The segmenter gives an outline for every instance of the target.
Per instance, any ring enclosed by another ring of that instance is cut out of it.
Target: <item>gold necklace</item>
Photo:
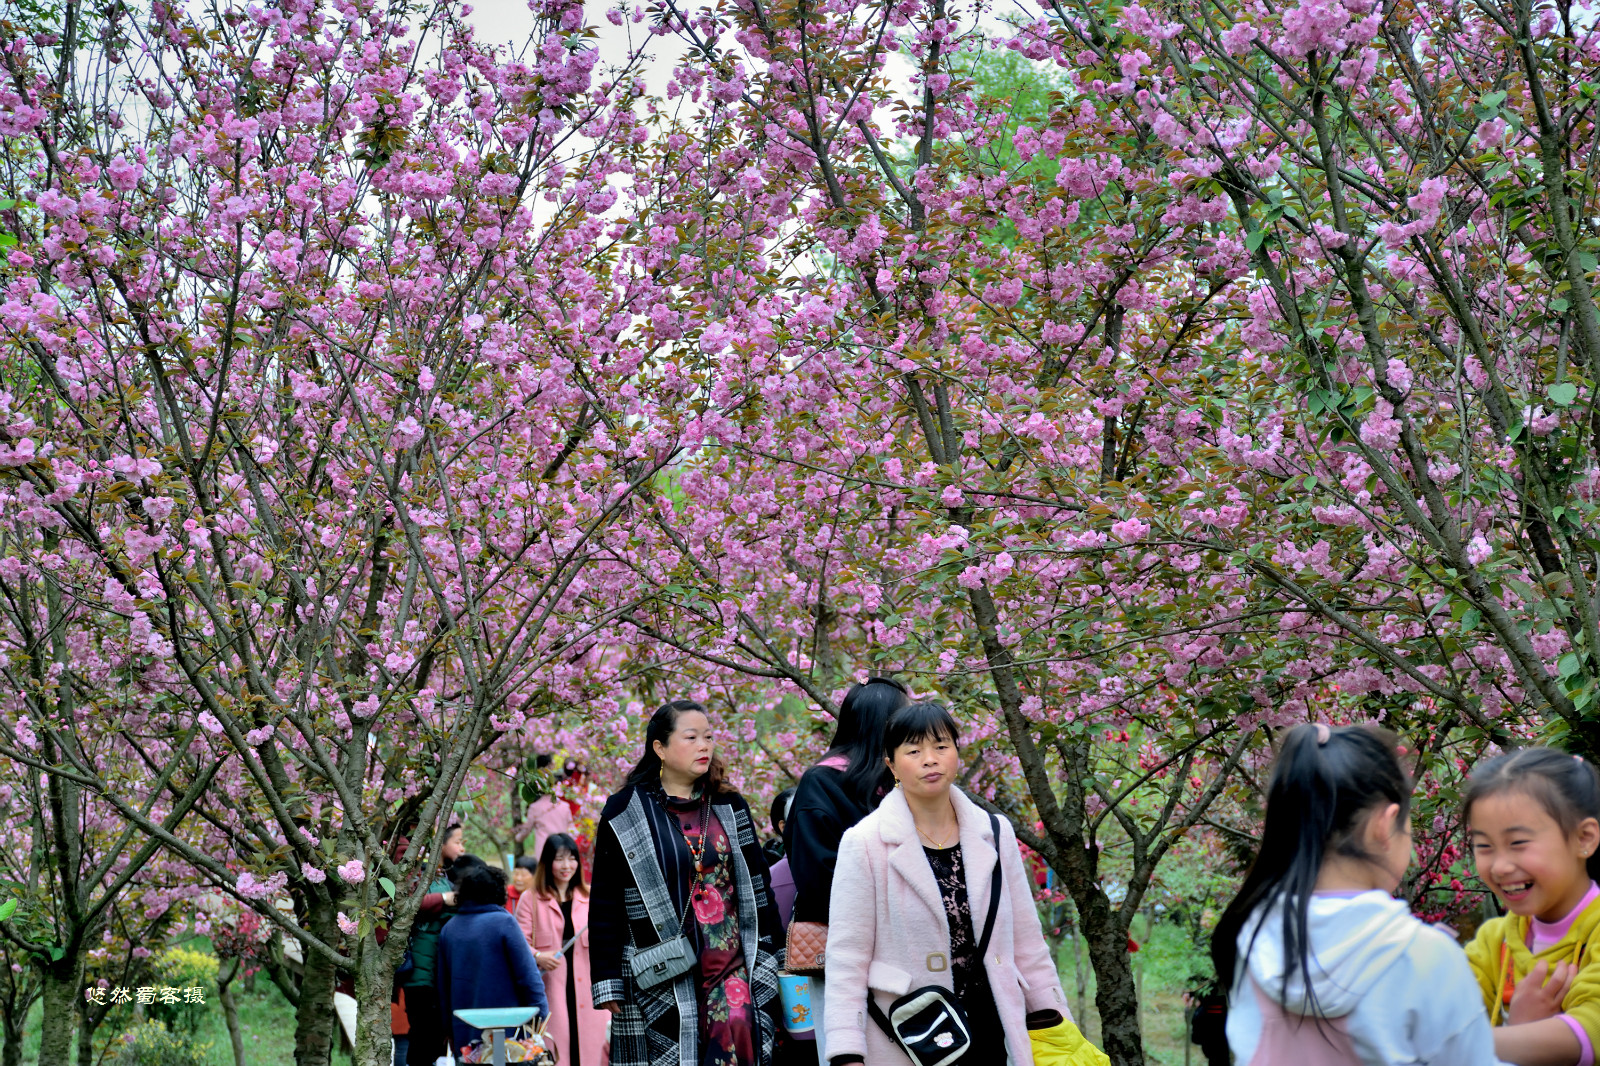
[[[929,845],[938,850],[942,850],[951,846],[955,841],[959,839],[959,821],[955,827],[955,834],[951,839],[944,843],[937,842],[918,826],[917,831]],[[954,810],[952,805],[952,814],[954,814]]]

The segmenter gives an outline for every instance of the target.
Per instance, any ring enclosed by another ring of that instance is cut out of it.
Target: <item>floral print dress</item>
[[[692,910],[698,931],[698,990],[701,1066],[756,1066],[757,1030],[740,929],[731,840],[715,816],[707,813],[704,846],[701,841],[701,800],[667,796],[667,808],[684,833],[691,852],[700,852],[700,882],[692,897]]]
[[[947,849],[923,848],[935,877],[945,909],[951,948],[951,966],[955,996],[967,1014],[973,1038],[972,1052],[960,1059],[961,1066],[976,1062],[981,1054],[992,1061],[994,1048],[1004,1047],[1004,1033],[983,961],[978,954],[977,941],[967,888],[962,849],[957,845]]]

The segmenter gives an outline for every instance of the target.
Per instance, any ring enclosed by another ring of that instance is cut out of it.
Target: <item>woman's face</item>
[[[462,841],[463,830],[458,828],[449,833],[443,846],[442,853],[443,859],[447,862],[453,862],[465,852]]]
[[[576,876],[579,866],[579,861],[576,855],[569,851],[562,851],[554,859],[552,863],[552,870],[557,886],[564,889],[569,882]]]
[[[512,869],[511,879],[514,886],[519,892],[526,892],[531,890],[533,879],[532,873],[524,867],[517,866]]]
[[[653,741],[653,750],[665,768],[681,779],[695,779],[707,772],[714,749],[714,741],[710,723],[706,715],[698,711],[687,711],[678,716],[673,730],[664,745],[661,741]]]
[[[953,739],[943,735],[931,735],[909,741],[898,746],[888,763],[902,790],[909,795],[925,798],[936,798],[946,794],[954,783],[960,768],[959,750]]]

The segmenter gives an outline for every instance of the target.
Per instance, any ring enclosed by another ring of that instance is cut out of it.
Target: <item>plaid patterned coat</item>
[[[692,858],[680,831],[661,800],[659,786],[626,787],[607,801],[596,834],[589,925],[594,1004],[620,1002],[623,1010],[611,1020],[611,1066],[699,1066],[699,1022],[695,970],[654,988],[641,988],[633,981],[630,964],[634,952],[677,936],[677,919],[686,911],[692,879]],[[776,947],[783,933],[768,887],[768,871],[747,802],[735,792],[714,795],[711,811],[737,846],[732,853],[740,930],[758,1030],[757,1066],[769,1066],[779,1013]],[[698,926],[691,917],[688,930],[698,952]]]

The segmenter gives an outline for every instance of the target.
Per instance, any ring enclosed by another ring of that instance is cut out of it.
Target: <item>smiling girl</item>
[[[1600,955],[1600,890],[1595,881],[1600,845],[1600,778],[1588,762],[1547,748],[1528,748],[1492,759],[1475,770],[1463,804],[1479,876],[1510,913],[1483,924],[1467,952],[1493,1023],[1497,1056],[1518,1066],[1592,1066],[1600,1036],[1600,969],[1593,964]]]

